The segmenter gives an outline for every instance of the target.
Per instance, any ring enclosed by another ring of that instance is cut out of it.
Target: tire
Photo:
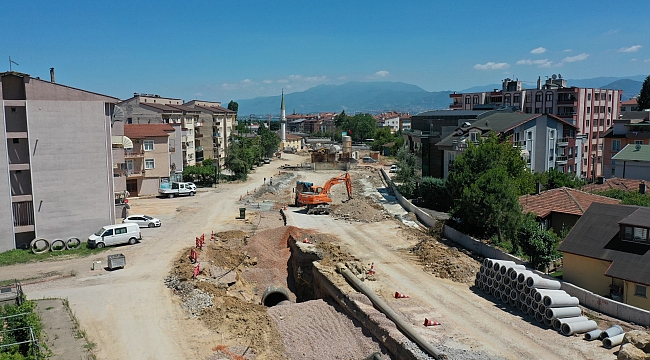
[[[190,192],[190,196],[194,196],[195,194],[195,192]]]
[[[149,223],[148,226],[148,228],[154,228],[155,226],[155,224],[153,223]]]
[[[174,194],[168,194],[168,198],[174,198]]]
[[[136,242],[137,241],[136,238],[130,238],[128,242],[129,245],[134,245]]]
[[[95,247],[100,249],[105,247],[105,244],[102,242],[98,242],[100,243],[96,243]]]

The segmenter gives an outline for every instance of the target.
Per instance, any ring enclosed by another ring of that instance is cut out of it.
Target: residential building
[[[592,203],[557,249],[564,253],[563,264],[563,280],[602,296],[608,297],[650,311],[650,303],[648,291],[650,284],[650,242],[649,234],[650,228],[650,208],[634,206]]]
[[[566,231],[570,230],[590,206],[593,202],[609,204],[620,204],[620,200],[597,195],[574,189],[565,187],[543,191],[530,195],[524,195],[519,197],[519,202],[522,206],[524,213],[534,213],[539,221],[545,229],[553,229],[554,232],[559,235]]]
[[[642,145],[637,143],[627,145],[620,151],[612,157],[612,162],[616,162],[612,167],[614,174],[623,178],[629,177],[635,179],[650,180],[650,145]]]
[[[502,82],[502,89],[484,92],[449,94],[452,100],[451,109],[457,109],[470,110],[490,105],[498,107],[506,106],[513,106],[528,114],[544,114],[555,115],[576,126],[578,130],[578,137],[582,138],[582,157],[579,162],[580,168],[577,172],[582,178],[594,178],[603,174],[603,141],[601,136],[613,123],[619,116],[622,90],[568,87],[567,80],[559,76],[554,75],[543,83],[539,78],[535,89],[524,89],[521,81],[507,78]]]
[[[497,112],[471,123],[467,122],[455,128],[454,132],[436,144],[437,148],[443,152],[443,175],[446,179],[449,172],[453,170],[453,163],[456,157],[464,152],[470,142],[476,142],[491,132],[497,133],[504,138],[509,137],[515,146],[520,148],[523,156],[531,170],[537,172],[543,172],[553,168],[561,172],[574,173],[579,160],[581,146],[576,141],[576,126],[554,115],[513,113],[501,113]]]
[[[581,190],[594,193],[606,191],[612,189],[619,189],[627,192],[630,191],[637,191],[641,189],[650,189],[650,181],[628,178],[612,178],[608,179],[600,178],[603,182],[598,182],[586,185],[581,188]]]
[[[124,133],[133,143],[132,149],[126,149],[124,156],[125,160],[126,184],[127,191],[133,196],[144,196],[157,195],[163,178],[169,178],[171,161],[170,156],[170,146],[169,137],[174,135],[175,129],[169,124],[126,124],[124,127]]]
[[[626,100],[621,102],[620,109],[620,114],[622,115],[628,112],[634,112],[639,110],[638,107],[638,103],[636,98],[632,98],[628,100]]]
[[[494,110],[441,110],[439,111],[428,111],[412,116],[411,121],[411,129],[403,131],[402,136],[405,141],[405,145],[411,153],[414,153],[417,159],[418,166],[422,168],[422,176],[428,176],[440,178],[444,177],[443,151],[438,149],[435,144],[450,134],[460,125],[466,123],[470,123],[494,113]]]
[[[621,115],[621,119],[613,120],[613,127],[608,130],[602,135],[604,142],[604,171],[603,175],[605,178],[618,177],[622,177],[622,166],[617,166],[617,162],[613,157],[620,151],[628,145],[646,145],[650,144],[650,112],[629,111]],[[631,177],[629,172],[626,177]]]
[[[159,95],[145,94],[140,94],[134,93],[134,96],[117,104],[125,114],[127,124],[171,124],[175,130],[174,134],[170,139],[170,149],[173,150],[171,157],[171,166],[172,172],[182,172],[183,168],[187,166],[191,166],[196,165],[195,124],[200,123],[198,120],[201,111],[182,105],[182,99],[160,97]]]
[[[103,226],[116,223],[116,212],[121,212],[122,205],[116,206],[113,171],[111,121],[115,105],[120,99],[55,83],[52,69],[52,81],[45,81],[20,72],[0,72],[0,98],[2,105],[0,112],[0,125],[4,131],[4,146],[0,146],[0,167],[6,176],[0,177],[0,231],[3,235],[0,239],[0,252],[18,248],[27,248],[34,238],[44,238],[50,240],[76,237],[83,240]]]
[[[222,107],[220,102],[214,102],[198,100],[192,100],[183,105],[200,111],[198,132],[197,147],[202,147],[203,153],[205,159],[219,159],[220,164],[224,164],[226,149],[228,146],[230,136],[235,127],[236,112]]]

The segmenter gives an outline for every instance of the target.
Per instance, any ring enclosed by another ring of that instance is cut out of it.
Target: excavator
[[[311,185],[305,189],[306,191],[299,191],[297,186],[296,190],[297,204],[301,206],[307,206],[307,214],[329,214],[331,210],[330,204],[332,200],[330,196],[330,190],[332,186],[339,184],[345,184],[347,189],[348,199],[352,199],[352,184],[349,173],[344,174],[330,179],[321,187]]]

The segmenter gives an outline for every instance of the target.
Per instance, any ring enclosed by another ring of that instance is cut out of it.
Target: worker
[[[272,186],[272,182],[273,178],[271,176],[269,180],[269,185]]]
[[[266,177],[264,177],[264,186],[266,182]]]

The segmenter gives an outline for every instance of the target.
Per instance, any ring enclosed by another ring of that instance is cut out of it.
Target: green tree
[[[262,149],[263,156],[272,156],[274,152],[278,149],[280,143],[280,139],[278,135],[266,128],[265,124],[261,124],[257,132],[260,137],[260,142]]]
[[[407,198],[412,198],[417,194],[416,191],[421,178],[421,174],[420,169],[417,163],[417,157],[405,148],[401,148],[397,153],[397,161],[398,169],[395,176],[395,181],[400,183],[397,187],[400,193]]]
[[[361,142],[373,136],[376,129],[376,120],[369,114],[357,114],[353,116],[349,116],[345,114],[345,111],[335,117],[335,125],[343,131],[347,132],[354,142]]]
[[[600,192],[596,192],[596,194],[604,196],[621,200],[623,204],[628,205],[632,205],[643,206],[650,207],[650,194],[642,194],[637,191],[627,191],[620,189],[610,189],[605,191]]]
[[[560,255],[557,250],[557,245],[561,239],[555,235],[552,230],[543,230],[540,225],[535,219],[534,215],[529,214],[522,223],[517,232],[518,241],[524,254],[529,257],[531,265],[537,269],[542,269],[547,266],[550,262],[560,257]]]
[[[641,88],[640,92],[637,97],[638,108],[639,110],[643,110],[650,109],[650,75],[648,75],[644,81]]]
[[[344,128],[344,124],[348,123],[347,122],[347,116],[345,112],[345,110],[342,111],[342,112],[334,117],[334,122],[336,127],[340,128]]]
[[[238,103],[232,100],[228,103],[227,108],[227,109],[231,110],[237,113],[238,111]]]
[[[423,177],[416,195],[421,199],[423,206],[432,209],[445,212],[449,210],[451,206],[451,199],[447,187],[446,180],[444,179],[429,177]]]
[[[549,190],[562,187],[566,187],[573,188],[577,189],[585,185],[586,185],[586,181],[580,178],[574,174],[561,172],[553,168],[542,173],[535,173],[534,178],[535,182],[540,182],[545,190]]]

